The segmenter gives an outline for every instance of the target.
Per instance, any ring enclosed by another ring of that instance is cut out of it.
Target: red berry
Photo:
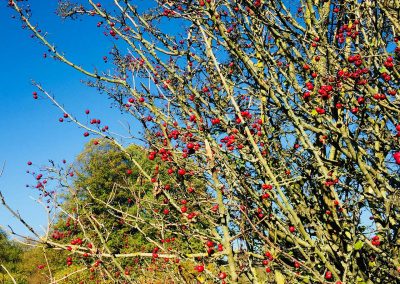
[[[397,152],[393,154],[393,156],[396,162],[396,164],[400,165],[400,152]]]
[[[358,107],[355,107],[350,110],[353,114],[356,114],[358,111],[359,110]]]
[[[265,194],[262,194],[261,198],[262,196],[262,199],[267,199],[271,196],[267,193],[263,193]]]
[[[228,275],[224,272],[220,272],[219,274],[219,278],[221,279],[225,279],[227,276]]]
[[[325,114],[326,111],[322,108],[318,107],[315,108],[315,109],[318,114]]]
[[[325,278],[328,280],[332,278],[332,273],[329,271],[328,270],[325,274]]]
[[[271,190],[272,189],[272,185],[268,184],[263,184],[262,187],[262,189],[267,190],[265,189]]]

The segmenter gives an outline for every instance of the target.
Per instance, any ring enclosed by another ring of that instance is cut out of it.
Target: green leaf
[[[363,247],[364,243],[363,241],[359,240],[354,244],[354,248],[355,250],[359,250]]]
[[[385,67],[381,67],[379,70],[380,73],[388,73],[389,72]]]
[[[374,261],[370,261],[369,263],[369,267],[375,267],[376,266],[376,262]]]

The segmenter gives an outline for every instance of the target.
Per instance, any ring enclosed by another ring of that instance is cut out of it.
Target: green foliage
[[[95,145],[91,142],[87,144],[83,152],[77,158],[75,162],[77,177],[73,183],[73,189],[66,193],[63,207],[68,211],[78,207],[84,208],[107,228],[112,228],[112,234],[109,234],[106,241],[108,246],[113,253],[119,253],[125,251],[125,247],[133,248],[137,250],[146,250],[145,241],[143,237],[133,227],[125,226],[121,214],[110,214],[109,209],[105,204],[118,207],[125,212],[131,214],[136,214],[137,209],[133,202],[134,197],[137,193],[142,197],[146,194],[149,199],[153,199],[150,183],[142,183],[143,179],[136,170],[130,170],[135,167],[130,164],[127,154],[134,156],[142,161],[145,159],[144,151],[141,147],[133,145],[127,148],[125,153],[115,146],[111,144],[106,140],[102,140],[99,144]],[[53,229],[65,231],[69,231],[77,226],[72,226],[66,215],[61,215],[58,223]],[[149,170],[154,167],[154,163],[148,163],[144,166]],[[93,231],[88,233],[90,237],[96,239],[96,233]],[[82,236],[77,228],[74,233],[75,237]],[[81,222],[89,222],[82,217]],[[86,204],[90,204],[90,208],[87,208]],[[64,222],[64,216],[68,220]]]
[[[21,260],[21,254],[23,250],[20,245],[13,241],[9,240],[6,233],[0,229],[0,264],[5,266],[9,272],[13,274],[17,271],[17,265]],[[3,282],[7,279],[10,280],[5,270],[0,267],[0,278]]]
[[[90,211],[108,228],[115,228],[109,236],[107,243],[114,253],[134,251],[148,251],[153,247],[137,229],[125,225],[122,215],[111,214],[109,209],[105,204],[120,208],[124,212],[133,216],[140,215],[142,232],[149,237],[157,239],[156,230],[148,226],[142,225],[153,221],[153,216],[151,212],[152,208],[144,206],[140,210],[134,200],[140,199],[142,204],[152,203],[161,198],[154,195],[154,186],[140,174],[135,165],[131,164],[132,157],[141,164],[146,172],[156,172],[160,181],[164,184],[174,183],[166,173],[166,169],[162,167],[155,170],[158,166],[158,159],[151,161],[147,160],[146,151],[138,145],[130,145],[124,152],[106,140],[102,140],[100,144],[96,145],[90,142],[76,160],[76,164],[78,175],[74,185],[78,198],[74,199],[72,195],[67,196],[66,203],[77,203],[83,206],[90,201]],[[192,183],[201,188],[199,180]],[[184,242],[190,244],[189,240]]]

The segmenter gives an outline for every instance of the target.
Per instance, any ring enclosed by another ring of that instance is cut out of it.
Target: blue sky
[[[13,11],[5,6],[3,1],[0,8],[0,29],[3,40],[0,49],[2,68],[0,79],[0,126],[1,130],[0,149],[0,163],[6,162],[4,174],[0,179],[0,188],[11,206],[19,211],[26,220],[36,228],[47,223],[42,207],[36,204],[29,196],[38,196],[33,190],[25,187],[25,185],[34,183],[33,178],[26,173],[28,160],[39,166],[45,164],[50,159],[59,162],[63,159],[71,162],[82,149],[84,144],[88,139],[83,137],[83,130],[71,123],[57,121],[63,114],[46,99],[33,100],[32,93],[35,89],[31,84],[31,78],[40,83],[52,94],[74,115],[86,119],[85,109],[91,109],[91,117],[100,119],[112,129],[118,128],[119,122],[124,120],[117,109],[110,109],[110,101],[93,90],[84,86],[80,81],[85,77],[70,68],[50,58],[42,58],[47,49],[31,37],[31,31],[21,29],[21,23],[16,19],[12,19]],[[90,70],[97,66],[105,66],[102,57],[107,54],[113,42],[104,38],[103,29],[96,29],[96,19],[80,21],[63,21],[55,15],[57,0],[47,1],[34,0],[30,2],[33,13],[32,22],[39,25],[43,32],[47,32],[49,41],[53,43],[71,59]],[[0,207],[0,225],[4,227],[10,225],[18,232],[27,232],[3,207]]]

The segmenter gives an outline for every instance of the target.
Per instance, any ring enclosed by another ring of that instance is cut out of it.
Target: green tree
[[[148,160],[147,154],[143,147],[136,145],[131,145],[122,150],[106,139],[97,139],[89,142],[78,156],[72,167],[49,171],[58,174],[64,170],[64,176],[69,176],[73,169],[74,175],[69,184],[65,180],[59,179],[60,190],[57,222],[51,226],[52,246],[63,248],[70,251],[80,250],[80,257],[76,260],[64,263],[72,267],[77,263],[92,265],[98,261],[95,257],[100,249],[108,255],[131,256],[118,262],[124,273],[139,276],[143,273],[137,273],[137,269],[148,264],[140,257],[144,255],[151,255],[155,261],[159,250],[158,242],[161,242],[166,250],[174,249],[184,254],[200,249],[203,245],[183,232],[184,228],[179,227],[174,216],[169,217],[165,210],[169,201],[161,194],[163,190],[170,190],[174,185],[174,181],[163,166],[159,167],[160,159]],[[163,185],[159,187],[145,178],[132,163],[132,158],[139,162],[147,172],[152,172]],[[177,228],[177,232],[160,233],[160,223],[154,222],[154,216],[166,220]],[[97,267],[103,268],[119,277],[122,272],[105,264],[101,265],[99,261]],[[158,265],[154,263],[153,273],[153,279],[160,277]],[[194,180],[192,184],[200,190],[205,187],[198,181]],[[65,270],[58,267],[53,271],[58,273]],[[176,262],[176,255],[171,255],[171,260]],[[94,271],[87,278],[95,278]],[[199,232],[204,231],[204,227],[198,226]],[[162,206],[153,206],[161,201]],[[63,254],[66,260],[69,255]],[[56,179],[56,175],[48,179]],[[147,273],[144,279],[151,275]],[[47,188],[45,192],[51,191]]]
[[[73,183],[73,192],[69,191],[66,195],[66,201],[65,205],[85,207],[85,204],[90,204],[89,213],[96,217],[107,228],[112,228],[107,239],[107,244],[113,253],[120,253],[126,251],[128,247],[134,246],[135,250],[148,250],[150,245],[138,231],[133,227],[124,226],[122,212],[134,215],[137,213],[137,207],[134,201],[138,198],[154,201],[152,190],[152,184],[145,181],[129,160],[128,156],[117,147],[106,140],[95,140],[96,144],[89,142],[82,153],[78,156],[74,164],[75,170],[77,176]],[[132,145],[125,149],[127,153],[142,163],[146,161],[146,155],[141,146]],[[153,171],[155,166],[155,162],[147,162],[144,166],[147,171]],[[119,207],[119,212],[114,211],[109,209]],[[145,227],[141,228],[146,231]]]
[[[1,283],[12,283],[10,277],[6,271],[3,267],[4,266],[13,277],[18,278],[15,274],[17,273],[18,269],[18,264],[21,260],[21,255],[23,251],[22,247],[14,241],[9,240],[8,235],[4,231],[0,229],[0,278]]]

